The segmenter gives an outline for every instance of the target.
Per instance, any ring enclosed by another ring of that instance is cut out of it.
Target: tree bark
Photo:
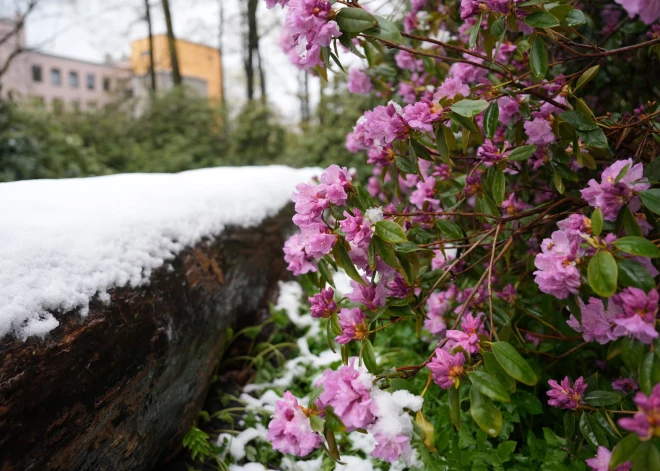
[[[163,7],[166,23],[168,41],[171,63],[173,82],[175,86],[180,86],[182,83],[182,79],[179,67],[178,57],[176,49],[176,42],[172,24],[171,13],[169,4],[169,0],[162,0]]]
[[[267,220],[257,229],[227,228],[221,236],[185,250],[167,264],[154,272],[148,286],[114,289],[108,306],[94,299],[87,319],[74,312],[56,314],[61,324],[43,339],[32,337],[24,342],[10,337],[0,338],[0,471],[97,471],[148,470],[176,455],[182,445],[182,438],[192,425],[205,400],[213,372],[217,365],[226,328],[232,323],[238,328],[250,325],[274,298],[277,282],[286,273],[281,248],[291,228],[291,206],[277,216]]]
[[[154,51],[153,40],[152,25],[150,7],[149,0],[145,0],[145,18],[147,23],[148,29],[148,33],[149,55],[150,53],[149,62],[149,70],[151,85],[151,91],[155,92],[157,87],[156,84],[156,80],[154,58]]]
[[[263,73],[258,47],[259,47],[257,24],[256,14],[259,0],[247,0],[246,4],[245,21],[247,28],[245,39],[245,58],[244,65],[247,81],[247,97],[248,101],[253,101],[255,93],[255,74],[254,59],[256,55],[259,62],[260,70],[260,76],[262,83],[261,87],[262,95],[261,99],[265,104],[265,87]]]

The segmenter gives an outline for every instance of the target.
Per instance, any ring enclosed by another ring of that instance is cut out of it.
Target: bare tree
[[[182,78],[181,76],[176,48],[176,43],[173,30],[169,0],[162,0],[163,8],[166,22],[168,42],[169,47],[172,71],[173,81],[174,85],[178,86],[182,84]]]
[[[154,50],[153,39],[152,26],[150,6],[149,0],[145,0],[145,19],[147,23],[148,29],[149,56],[149,71],[151,82],[151,90],[156,92],[156,80],[154,60]]]
[[[255,57],[258,62],[261,97],[261,101],[265,104],[267,99],[265,76],[262,59],[259,50],[259,39],[257,17],[257,8],[260,0],[247,0],[246,5],[245,17],[246,31],[244,35],[244,52],[245,54],[244,65],[247,81],[247,97],[249,101],[253,101],[255,94],[255,70],[254,63]]]
[[[39,2],[39,0],[30,0],[24,10],[16,12],[16,19],[10,29],[0,37],[0,46],[13,40],[15,43],[11,51],[0,64],[0,91],[2,87],[2,77],[8,70],[13,60],[26,50],[25,43],[19,40],[27,18],[30,13],[35,9]]]

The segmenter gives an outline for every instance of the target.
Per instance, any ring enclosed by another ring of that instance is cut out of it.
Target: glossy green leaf
[[[610,461],[610,469],[615,469],[620,465],[630,460],[635,453],[641,442],[638,435],[635,433],[631,433],[623,438],[613,449]]]
[[[615,260],[611,253],[604,251],[598,251],[592,258],[589,263],[587,271],[589,284],[593,291],[600,296],[609,298],[616,292],[616,288],[618,275],[618,268]]]
[[[660,214],[660,189],[650,189],[640,193],[640,197],[644,206],[654,213]],[[657,160],[660,161],[660,159]]]
[[[512,161],[523,161],[527,160],[535,153],[537,149],[537,145],[526,145],[515,148],[509,154],[507,158]]]
[[[648,352],[643,358],[639,368],[639,384],[641,391],[648,395],[650,395],[654,386],[660,382],[660,358],[658,352]]]
[[[492,174],[491,187],[491,192],[495,203],[499,208],[504,200],[506,187],[506,182],[505,177],[503,172],[495,167],[491,167],[494,169],[494,173]]]
[[[589,443],[595,447],[608,445],[607,438],[604,432],[598,423],[596,419],[589,414],[584,412],[580,418],[579,427],[584,437]]]
[[[507,373],[513,378],[522,383],[532,386],[536,384],[538,380],[537,376],[527,362],[513,346],[506,342],[495,342],[491,344],[492,350],[498,362]]]
[[[494,400],[510,402],[510,398],[509,395],[502,384],[495,378],[486,372],[484,371],[473,371],[469,376],[473,388],[475,388],[482,394],[489,397]]]
[[[547,72],[548,66],[548,60],[545,42],[538,35],[532,45],[530,52],[530,66],[533,73],[537,78],[543,78]]]
[[[551,28],[555,27],[560,26],[560,22],[558,18],[548,12],[542,11],[537,11],[532,13],[525,17],[524,21],[527,25],[538,28]]]
[[[608,142],[606,137],[602,129],[599,128],[588,131],[576,130],[577,134],[583,141],[588,147],[604,148],[608,148]]]
[[[402,227],[398,224],[392,221],[386,220],[382,221],[378,221],[375,225],[375,233],[385,241],[389,243],[396,244],[406,242],[407,238],[405,233]]]
[[[477,115],[483,111],[488,107],[488,102],[482,99],[478,100],[473,100],[465,99],[451,105],[451,110],[456,113],[467,118],[471,118]]]
[[[380,39],[396,43],[402,43],[403,41],[401,34],[396,26],[391,22],[382,16],[374,15],[378,22],[378,24],[372,28],[363,31],[364,34]]]
[[[452,122],[453,122],[460,128],[464,128],[470,131],[477,132],[479,129],[476,124],[473,118],[467,118],[456,113],[451,110],[448,114]],[[465,139],[465,136],[462,137]]]
[[[562,113],[561,118],[566,122],[570,124],[578,130],[583,131],[589,131],[593,130],[598,129],[598,125],[588,116],[581,112],[576,110],[570,110]]]
[[[364,364],[368,371],[372,373],[376,373],[378,369],[377,362],[373,346],[369,339],[365,339],[363,342],[362,357]]]
[[[579,78],[577,81],[575,89],[576,90],[588,84],[596,76],[598,72],[600,67],[599,65],[595,65],[586,70]]]
[[[377,235],[372,238],[372,242],[374,245],[375,251],[386,264],[396,269],[400,269],[400,265],[399,261],[390,245]]]
[[[483,125],[486,136],[492,140],[497,129],[499,122],[499,106],[497,100],[494,100],[487,109],[484,115],[484,121]]]
[[[643,359],[646,349],[646,347],[639,341],[625,336],[621,341],[621,358],[628,369],[632,371],[636,371]]]
[[[378,24],[378,20],[372,15],[365,10],[360,8],[343,8],[337,12],[335,19],[340,29],[340,30],[351,33],[359,33],[375,26]]]
[[[618,403],[622,399],[620,395],[612,392],[606,391],[592,391],[584,395],[583,399],[586,404],[597,407],[606,406]]]
[[[602,212],[600,208],[596,208],[592,214],[591,219],[591,223],[592,233],[594,236],[598,236],[601,234],[603,226],[603,219]]]
[[[417,174],[419,173],[416,161],[410,158],[402,156],[395,156],[395,164],[397,168],[402,172],[408,174]]]
[[[632,471],[660,470],[660,452],[654,442],[655,441],[644,441],[637,447],[631,457]]]
[[[654,258],[660,257],[660,250],[656,245],[646,238],[633,236],[627,236],[616,240],[613,244],[615,247],[623,252],[639,256]]]
[[[491,399],[480,393],[474,386],[470,390],[470,412],[473,419],[478,426],[491,437],[496,437],[501,430],[503,422],[501,412],[496,408]]]
[[[586,18],[583,12],[577,9],[574,9],[569,12],[567,16],[563,22],[565,26],[570,27],[574,27],[586,24]]]
[[[435,223],[438,228],[442,234],[447,236],[447,238],[452,239],[459,239],[463,237],[463,232],[457,224],[452,221],[445,219],[436,219]]]
[[[336,262],[340,267],[342,267],[348,276],[355,281],[365,286],[367,284],[357,270],[346,250],[341,240],[334,244],[332,251]]]
[[[627,236],[633,236],[642,237],[643,233],[637,221],[628,206],[626,206],[622,209],[623,215],[623,226]]]
[[[461,417],[460,398],[459,390],[456,388],[452,388],[449,390],[450,404],[450,418],[452,423],[457,430],[460,430],[462,421]]]
[[[618,282],[624,287],[634,287],[642,289],[647,292],[655,287],[655,283],[653,278],[645,267],[640,263],[634,260],[628,259],[624,259],[617,262],[618,268]]]

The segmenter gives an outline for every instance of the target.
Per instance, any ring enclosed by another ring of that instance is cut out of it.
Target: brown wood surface
[[[189,430],[205,398],[220,352],[226,327],[233,324],[248,325],[272,298],[286,268],[281,254],[283,242],[291,227],[291,212],[288,208],[256,229],[228,228],[221,236],[184,251],[167,264],[154,272],[149,285],[137,288],[120,288],[112,291],[109,305],[93,300],[88,318],[82,319],[77,312],[59,313],[60,326],[44,338],[29,338],[26,342],[10,337],[0,338],[0,471],[53,470],[147,470],[175,455],[180,450],[183,435]]]

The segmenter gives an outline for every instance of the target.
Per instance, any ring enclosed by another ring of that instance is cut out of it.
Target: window
[[[103,87],[104,91],[109,91],[111,87],[111,82],[110,78],[106,77],[104,77],[103,80]]]
[[[69,76],[69,83],[70,87],[75,88],[79,87],[79,78],[78,73],[74,71],[70,71]]]
[[[54,68],[52,69],[51,70],[51,81],[52,85],[57,85],[57,86],[61,85],[61,74],[60,69]]]
[[[52,105],[53,111],[56,114],[60,114],[63,112],[64,108],[64,103],[62,99],[58,98],[54,98],[52,101]]]
[[[42,69],[40,65],[33,65],[32,68],[32,77],[34,82],[42,82]]]
[[[87,89],[90,90],[94,90],[95,86],[95,78],[94,74],[87,74],[86,79]]]

